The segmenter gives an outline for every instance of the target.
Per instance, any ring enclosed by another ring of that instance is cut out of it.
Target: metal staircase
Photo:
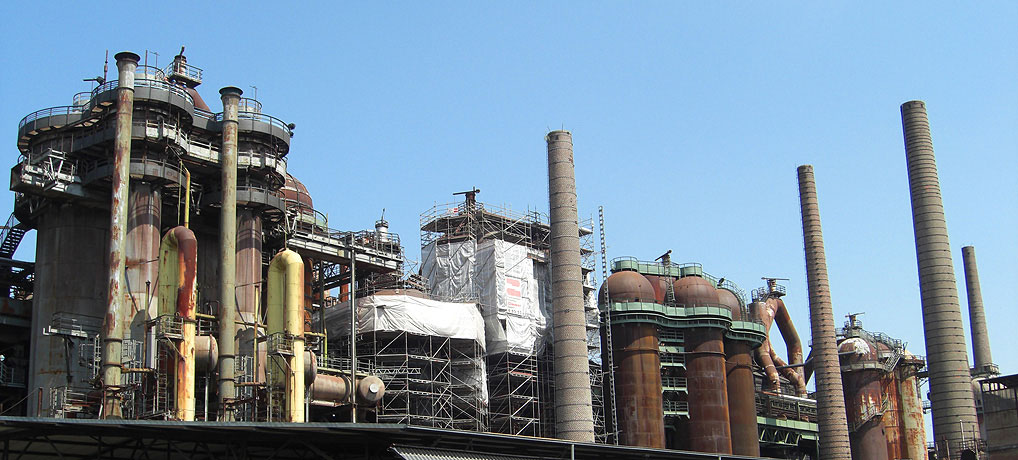
[[[29,229],[28,226],[18,220],[12,212],[5,225],[0,232],[0,258],[12,258],[24,236]]]

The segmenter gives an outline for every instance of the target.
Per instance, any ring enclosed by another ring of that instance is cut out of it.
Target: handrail
[[[184,98],[193,106],[195,101],[192,96],[181,87],[163,80],[147,78],[136,78],[135,83],[135,88],[152,88],[165,90]],[[92,91],[92,99],[98,95],[105,92],[117,89],[119,86],[119,80],[110,80],[99,86]],[[150,74],[141,74],[147,76]]]
[[[164,68],[163,72],[168,75],[173,76],[174,74],[183,76],[201,82],[203,70],[200,68],[175,59],[174,61]]]
[[[238,106],[238,112],[250,112],[261,113],[262,109],[262,104],[255,99],[251,98],[242,97],[239,101]]]
[[[72,105],[75,106],[82,107],[88,104],[91,99],[92,95],[92,91],[86,91],[77,93],[72,97]]]
[[[269,124],[285,130],[289,133],[289,127],[287,123],[273,116],[258,112],[242,111],[238,113],[238,120],[253,120]],[[215,113],[215,121],[219,122],[223,122],[223,112]]]
[[[58,106],[38,110],[27,115],[23,118],[19,124],[19,130],[24,127],[28,123],[43,118],[56,115],[70,115],[84,112],[83,106]]]

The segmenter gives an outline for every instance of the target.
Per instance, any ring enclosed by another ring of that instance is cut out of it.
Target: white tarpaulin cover
[[[358,332],[391,331],[404,331],[412,334],[474,340],[483,347],[485,343],[484,336],[484,324],[476,303],[446,302],[404,295],[373,295],[357,299],[358,311]],[[349,302],[344,302],[331,307],[327,307],[325,312],[326,322],[331,335],[349,335]]]
[[[547,264],[534,261],[527,247],[500,240],[489,240],[478,243],[472,239],[466,241],[439,244],[431,243],[422,250],[422,273],[428,281],[433,295],[448,300],[472,300],[480,303],[484,321],[487,352],[491,354],[509,351],[527,354],[539,353],[544,347],[550,321],[550,284]]]

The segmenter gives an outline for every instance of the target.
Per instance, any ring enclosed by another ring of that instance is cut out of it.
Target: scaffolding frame
[[[541,404],[539,394],[539,370],[538,361],[535,355],[506,352],[487,356],[489,399],[490,429],[493,432],[515,435],[541,436]]]

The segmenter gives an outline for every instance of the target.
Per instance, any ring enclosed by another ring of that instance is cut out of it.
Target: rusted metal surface
[[[898,372],[895,370],[888,373],[882,373],[880,381],[881,391],[886,401],[886,409],[882,419],[889,459],[896,459],[909,458],[905,449],[905,442],[902,421],[901,401],[899,391]],[[881,352],[887,347],[878,342],[878,352]]]
[[[195,363],[197,371],[203,372],[215,369],[218,362],[218,345],[214,336],[196,336],[195,341]]]
[[[125,265],[125,259],[131,144],[131,134],[134,100],[134,74],[140,58],[136,53],[122,52],[115,56],[119,72],[118,97],[116,108],[114,154],[114,169],[112,177],[112,192],[109,249],[108,306],[103,325],[103,359],[102,364],[103,400],[101,418],[122,418],[120,393],[122,346],[124,331],[125,294],[123,274]]]
[[[925,423],[919,389],[919,382],[914,370],[909,370],[899,375],[898,381],[902,418],[902,429],[904,437],[904,449],[907,454],[901,458],[909,458],[915,460],[926,460],[928,456],[925,428]]]
[[[237,327],[237,354],[241,356],[256,356],[256,334],[258,333],[256,313],[260,293],[263,292],[262,266],[263,262],[263,223],[259,211],[243,207],[237,210],[236,285],[237,311],[243,324]],[[264,372],[264,360],[258,359],[259,375]]]
[[[758,361],[763,368],[767,377],[767,389],[780,393],[780,384],[779,373],[795,385],[797,396],[806,397],[806,388],[804,375],[801,367],[784,367],[790,364],[801,364],[803,360],[803,353],[800,338],[781,298],[770,297],[763,302],[753,302],[750,306],[750,311],[758,315],[768,332],[768,338],[754,352]],[[787,364],[772,347],[769,335],[770,328],[775,322],[786,346],[788,360]]]
[[[737,455],[756,456],[760,454],[755,398],[755,387],[752,366],[752,343],[742,340],[725,339],[724,346],[726,357],[726,377],[732,449],[732,453]],[[736,295],[726,289],[718,289],[719,302],[731,309],[733,321],[747,321],[751,318],[744,318]]]
[[[219,419],[225,421],[235,420],[233,405],[236,395],[235,385],[236,325],[236,268],[237,218],[236,205],[237,171],[238,115],[238,105],[242,90],[234,87],[225,87],[220,90],[223,107],[222,136],[222,146],[220,156],[222,197],[219,239],[220,272],[219,287],[219,336],[218,343],[220,348],[219,371]]]
[[[196,336],[197,256],[197,240],[192,231],[179,225],[167,232],[162,241],[160,259],[160,279],[159,284],[160,314],[174,314],[183,321],[181,329],[181,338],[176,344],[176,353],[171,355],[172,364],[161,365],[160,368],[172,368],[176,391],[175,398],[175,416],[178,420],[193,421],[195,414]]]
[[[661,373],[657,326],[651,323],[629,323],[616,326],[613,332],[613,350],[616,367],[616,384],[617,388],[616,401],[621,444],[633,446],[665,448],[665,438]],[[610,291],[611,297],[615,297],[614,291]]]
[[[852,457],[846,417],[844,395],[838,356],[833,313],[832,309],[822,231],[813,167],[809,165],[802,165],[797,168],[809,301],[813,361],[816,378],[820,448],[820,458],[827,460],[847,460]]]
[[[305,391],[304,364],[305,354],[303,320],[303,306],[304,268],[300,255],[290,250],[283,250],[274,257],[270,263],[267,282],[266,324],[267,332],[271,340],[275,337],[286,337],[292,340],[292,351],[288,354],[280,353],[275,350],[268,350],[272,378],[268,385],[283,388],[285,404],[282,421],[293,422],[305,422],[304,401]]]
[[[602,286],[599,292],[599,304],[606,305],[605,292],[606,286],[613,302],[654,302],[656,296],[655,292],[647,278],[637,272],[629,271],[621,271],[612,274]]]
[[[656,302],[664,304],[671,294],[671,289],[674,282],[674,278],[665,276],[649,275],[645,275],[645,277],[650,283],[653,289]]]
[[[675,302],[680,305],[685,305],[690,307],[698,305],[707,305],[716,306],[720,303],[717,291],[711,283],[702,277],[696,276],[685,276],[674,281],[673,285]]]
[[[842,340],[838,350],[842,369],[846,409],[850,432],[852,458],[856,460],[888,460],[887,438],[885,438],[883,418],[885,414],[883,404],[883,397],[881,385],[882,371],[878,363],[878,352],[874,344],[860,337],[855,337]]]
[[[551,239],[550,255],[552,271],[554,375],[555,381],[555,431],[558,437],[571,441],[594,442],[594,429],[587,349],[579,233],[572,138],[568,131],[551,131],[546,136],[547,145]]]
[[[964,328],[961,317],[960,305],[934,152],[925,105],[921,100],[902,103],[901,112],[916,248],[932,411],[934,439],[943,457],[959,458],[967,428],[977,425]]]
[[[378,403],[384,395],[385,387],[381,379],[375,376],[358,377],[357,390],[356,388],[358,404],[362,406],[372,406]]]
[[[147,340],[149,356],[145,358],[150,367],[155,359],[155,336],[147,332],[149,320],[158,315],[160,299],[156,293],[159,281],[160,231],[162,208],[160,188],[150,183],[135,181],[130,187],[127,226],[125,285],[131,301],[122,320],[125,325],[125,339]]]
[[[726,362],[723,341],[723,328],[697,328],[686,330],[685,337],[687,379],[689,399],[689,440],[691,449],[695,451],[726,454],[732,452],[731,429],[729,414],[729,403],[727,391]]]
[[[348,376],[326,375],[319,375],[310,387],[312,402],[313,404],[317,402],[329,405],[338,405],[346,402],[350,396],[350,384]]]

